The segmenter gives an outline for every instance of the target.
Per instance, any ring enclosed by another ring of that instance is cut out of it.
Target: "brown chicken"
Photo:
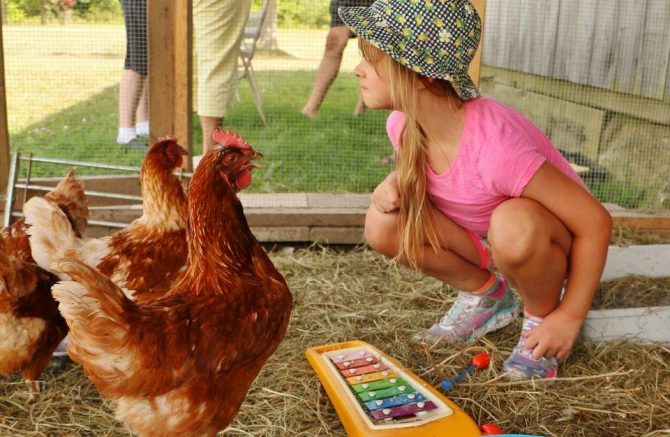
[[[63,259],[53,266],[73,279],[56,284],[52,291],[71,330],[68,350],[73,360],[82,364],[88,376],[102,394],[114,400],[117,407],[116,416],[140,436],[213,436],[231,422],[241,405],[251,384],[266,361],[278,347],[286,331],[292,305],[292,297],[285,281],[250,231],[236,192],[251,183],[250,171],[255,165],[253,161],[259,154],[235,134],[218,135],[220,145],[202,159],[189,185],[188,268],[183,278],[165,296],[140,302],[129,300],[120,288],[98,271],[72,258]]]
[[[28,223],[32,226],[29,232],[36,263],[50,271],[50,264],[71,251],[76,258],[87,264],[95,266],[121,287],[141,293],[150,290],[168,290],[183,273],[187,257],[186,231],[187,217],[187,199],[180,180],[173,172],[183,164],[183,155],[188,153],[171,137],[155,143],[148,153],[143,164],[140,176],[143,202],[143,215],[127,227],[110,236],[99,239],[81,239],[73,231],[65,216],[53,203],[40,199],[32,199],[24,205],[24,214]]]
[[[66,323],[58,311],[56,302],[51,295],[51,286],[57,282],[57,277],[38,267],[32,259],[25,221],[21,218],[0,232],[0,373],[6,376],[18,371],[27,382],[29,387],[29,399],[34,399],[39,391],[38,378],[47,365],[54,351],[67,332]],[[53,191],[46,194],[44,198],[54,202],[69,220],[70,225],[79,236],[83,231],[88,221],[88,208],[83,186],[75,177],[73,169],[66,176]]]

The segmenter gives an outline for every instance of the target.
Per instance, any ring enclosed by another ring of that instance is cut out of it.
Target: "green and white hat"
[[[468,67],[474,56],[479,43],[481,32],[481,20],[474,7],[468,0],[377,0],[369,7],[340,7],[338,12],[343,22],[357,35],[386,53],[401,64],[424,76],[448,80],[462,100],[471,100],[481,95],[468,73]]]

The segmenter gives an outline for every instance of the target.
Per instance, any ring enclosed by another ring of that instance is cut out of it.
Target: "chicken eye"
[[[229,154],[226,156],[226,160],[230,163],[235,163],[238,157],[236,154]]]

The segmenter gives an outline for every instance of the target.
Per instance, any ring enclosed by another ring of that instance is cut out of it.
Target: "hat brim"
[[[460,98],[465,101],[474,99],[480,96],[479,89],[474,83],[466,70],[449,74],[444,73],[438,66],[427,63],[418,50],[413,50],[402,34],[396,30],[380,16],[380,12],[373,7],[339,7],[338,12],[341,19],[353,33],[384,52],[402,65],[424,76],[429,77],[448,80]]]

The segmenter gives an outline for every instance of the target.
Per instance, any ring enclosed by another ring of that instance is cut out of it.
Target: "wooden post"
[[[7,111],[6,90],[4,68],[4,49],[2,35],[2,20],[0,20],[0,193],[4,193],[7,187],[9,164],[9,149],[10,151]],[[0,10],[0,15],[3,13]]]
[[[191,0],[149,0],[148,4],[149,98],[150,138],[151,143],[164,136],[175,136],[181,145],[190,152],[186,164],[186,170],[192,170],[192,96],[191,92],[192,78],[192,39]]]
[[[483,39],[484,41],[483,35],[485,27],[485,10],[486,0],[471,0],[480,17],[482,22],[482,34],[480,38],[479,46],[473,60],[470,65],[469,70],[470,75],[475,83],[475,84],[479,85],[480,74],[482,53]]]

